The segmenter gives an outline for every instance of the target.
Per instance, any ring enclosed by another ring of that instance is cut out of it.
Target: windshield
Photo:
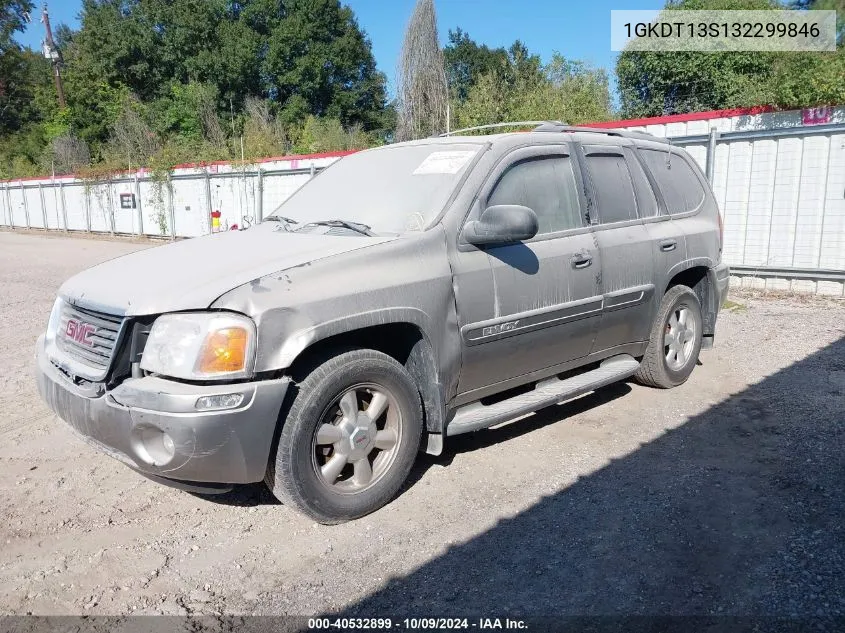
[[[400,233],[423,230],[440,212],[474,157],[481,148],[480,144],[433,144],[389,146],[375,150],[353,154],[343,158],[300,188],[271,214],[290,219],[300,225],[324,220],[341,220],[366,225],[376,233]]]

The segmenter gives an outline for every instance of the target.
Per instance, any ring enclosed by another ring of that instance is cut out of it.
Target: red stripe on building
[[[633,127],[662,124],[685,122],[741,116],[753,116],[778,110],[771,106],[753,106],[755,107],[727,109],[669,115],[654,117],[590,123],[582,124],[586,127],[605,128]]]

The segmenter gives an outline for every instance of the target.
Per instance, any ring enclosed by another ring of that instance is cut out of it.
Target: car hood
[[[328,257],[396,239],[392,237],[340,236],[292,233],[279,230],[277,224],[265,223],[243,231],[229,231],[186,240],[140,251],[99,264],[67,280],[59,291],[60,296],[79,306],[101,311],[131,315],[155,314],[170,311],[206,308],[225,292],[257,278]]]

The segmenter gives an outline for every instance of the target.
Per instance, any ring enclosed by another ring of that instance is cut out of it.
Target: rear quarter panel
[[[673,220],[683,232],[686,237],[687,249],[687,261],[694,260],[698,262],[709,261],[708,268],[713,268],[721,261],[721,247],[719,231],[719,210],[718,205],[709,183],[696,162],[687,152],[683,151],[682,154],[696,175],[705,192],[705,196],[701,206],[697,211],[673,216]]]

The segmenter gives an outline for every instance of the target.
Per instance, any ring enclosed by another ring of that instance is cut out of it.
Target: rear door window
[[[618,149],[610,147],[594,146],[586,146],[585,151],[587,167],[598,209],[599,220],[601,224],[619,222],[637,219],[637,206],[631,174],[624,156]]]
[[[705,191],[695,173],[684,157],[677,153],[662,150],[648,149],[642,149],[638,150],[655,179],[660,189],[667,207],[670,214],[677,214],[696,210],[705,198]]]

